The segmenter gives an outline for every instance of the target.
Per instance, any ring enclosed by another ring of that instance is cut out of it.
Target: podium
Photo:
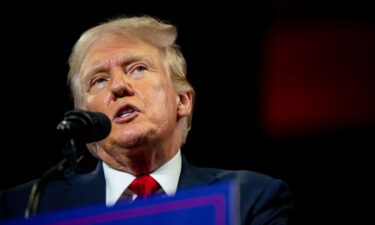
[[[223,225],[239,225],[239,204],[235,182],[229,182],[212,185],[208,187],[197,188],[180,191],[173,197],[152,198],[146,201],[142,201],[130,204],[128,203],[120,203],[112,207],[98,206],[92,206],[55,213],[39,215],[33,218],[7,221],[3,224],[10,225],[82,225],[87,225],[91,224],[102,225],[124,224],[129,225]]]

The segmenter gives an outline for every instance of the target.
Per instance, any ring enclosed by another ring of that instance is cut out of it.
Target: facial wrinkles
[[[143,102],[149,102],[145,105],[152,106],[153,110],[149,113],[155,114],[155,109],[164,115],[153,118],[160,121],[166,120],[165,115],[163,112],[167,109],[171,110],[171,102],[173,99],[167,98],[171,93],[171,86],[166,69],[162,66],[164,65],[160,60],[160,52],[156,49],[144,43],[135,41],[117,41],[120,40],[115,38],[101,42],[100,42],[89,51],[82,68],[85,79],[90,79],[91,76],[98,72],[108,73],[110,77],[111,68],[118,66],[124,67],[129,64],[140,61],[148,64],[148,69],[151,71],[159,74],[158,78],[150,76],[144,87],[141,83],[136,82],[135,87],[136,96],[143,100]],[[98,104],[92,105],[93,102],[96,102],[100,105],[107,105],[111,104],[110,95],[104,95],[104,93],[99,96],[98,95],[86,93],[86,98],[88,105],[97,106]],[[157,82],[152,82],[153,79],[161,79]],[[143,87],[142,90],[138,90],[140,85]],[[162,88],[168,86],[170,87],[166,90]],[[158,103],[154,109],[156,101]],[[150,98],[151,95],[155,96]],[[146,52],[149,55],[145,55]],[[149,89],[147,91],[141,91]]]
[[[152,59],[158,56],[154,52],[154,48],[148,44],[142,41],[135,39],[130,40],[115,36],[112,36],[99,41],[94,45],[91,48],[88,52],[86,57],[81,65],[88,65],[80,68],[85,68],[89,69],[86,71],[82,71],[85,76],[89,75],[98,70],[108,70],[111,66],[124,64],[124,62],[141,61],[145,60],[149,62],[150,65],[155,63]],[[147,54],[138,51],[137,46],[143,46],[144,50]],[[89,57],[94,55],[96,56],[93,60]],[[107,53],[110,57],[106,57]]]
[[[94,61],[93,62],[89,64],[87,71],[83,73],[85,77],[86,76],[91,74],[95,74],[95,72],[100,71],[107,71],[111,68],[118,65],[127,65],[133,62],[142,61],[146,62],[146,64],[151,66],[155,64],[152,59],[152,58],[142,54],[134,54],[128,53],[124,55],[123,56],[120,51],[120,54],[114,56],[108,57],[104,57]],[[94,66],[90,66],[90,64],[92,65]]]

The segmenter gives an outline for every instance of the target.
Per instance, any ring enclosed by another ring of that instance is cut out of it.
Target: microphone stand
[[[38,210],[42,193],[50,180],[55,177],[64,175],[65,177],[74,175],[76,173],[85,172],[85,168],[80,168],[77,162],[83,161],[85,152],[85,143],[88,143],[100,140],[106,137],[110,133],[111,127],[111,123],[108,117],[102,113],[79,110],[74,110],[66,113],[63,120],[58,124],[57,129],[60,135],[63,145],[63,151],[65,158],[47,171],[33,184],[24,216],[26,219],[36,215]]]
[[[63,159],[63,160],[45,172],[39,179],[35,181],[33,185],[30,193],[27,207],[24,214],[24,218],[27,219],[36,216],[36,212],[38,211],[39,203],[42,192],[44,189],[49,180],[53,177],[59,174],[63,171],[64,165],[65,163],[66,165],[66,159]]]
[[[77,161],[77,154],[78,147],[80,143],[73,139],[69,138],[64,140],[64,144],[63,151],[65,158],[45,172],[38,180],[34,182],[30,193],[27,207],[24,214],[24,218],[28,219],[35,216],[38,210],[41,196],[44,189],[50,180],[54,177],[65,175],[65,176],[69,176],[74,175],[76,163],[83,157],[82,153]]]

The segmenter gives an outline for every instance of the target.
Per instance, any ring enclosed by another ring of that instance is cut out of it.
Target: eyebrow
[[[137,61],[145,61],[147,65],[148,65],[153,68],[155,65],[154,61],[149,59],[151,58],[150,57],[146,55],[137,55],[131,54],[133,55],[127,54],[129,55],[122,56],[118,59],[116,59],[117,62],[121,62],[118,64],[123,65],[127,65]],[[104,71],[109,70],[109,67],[110,63],[106,60],[97,60],[92,63],[93,67],[92,65],[88,70],[88,71],[83,73],[83,79],[86,79],[96,73],[100,71]]]

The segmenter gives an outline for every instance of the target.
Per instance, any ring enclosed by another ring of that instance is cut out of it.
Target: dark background
[[[78,9],[75,5],[53,3],[40,5],[22,5],[2,8],[3,12],[11,13],[12,16],[1,15],[2,51],[2,126],[0,176],[0,189],[11,187],[38,177],[62,158],[55,130],[65,112],[73,108],[66,85],[67,60],[73,45],[83,31],[109,18],[119,15],[153,15],[177,25],[179,34],[178,41],[188,63],[188,77],[195,88],[197,95],[192,128],[182,152],[194,163],[201,166],[254,170],[287,181],[295,196],[297,217],[300,224],[334,224],[342,222],[352,222],[357,224],[364,221],[371,208],[364,204],[373,200],[372,178],[375,125],[375,53],[374,8],[372,4],[359,1],[299,1],[295,0],[267,1],[258,0],[244,4],[218,3],[204,6],[187,2],[176,2],[171,5],[150,5],[107,2]]]

